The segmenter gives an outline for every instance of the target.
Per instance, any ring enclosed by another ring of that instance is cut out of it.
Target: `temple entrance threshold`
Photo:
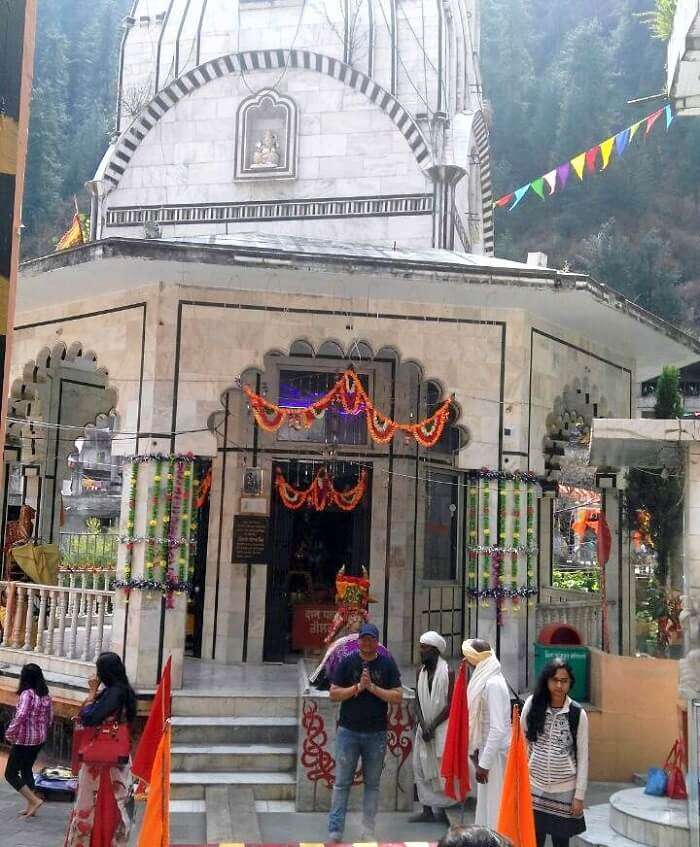
[[[295,661],[301,657],[318,655],[323,648],[323,640],[335,613],[335,578],[342,565],[348,575],[361,575],[363,567],[368,568],[371,519],[371,474],[367,471],[367,491],[359,505],[351,511],[344,511],[331,504],[319,511],[309,504],[293,510],[284,504],[276,492],[273,479],[271,518],[271,556],[266,595],[266,622],[263,659],[268,662]],[[316,461],[284,461],[275,463],[287,481],[299,489],[308,489],[321,467],[326,468],[337,490],[343,491],[357,484],[361,467],[356,462],[334,462],[324,465]]]

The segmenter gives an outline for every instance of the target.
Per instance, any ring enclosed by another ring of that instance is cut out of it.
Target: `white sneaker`
[[[329,832],[329,843],[342,843],[342,833],[336,832]]]

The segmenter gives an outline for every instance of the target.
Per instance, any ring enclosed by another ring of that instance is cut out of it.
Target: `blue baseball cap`
[[[373,624],[365,622],[362,625],[359,631],[359,638],[365,636],[369,636],[379,641],[379,632],[377,627]]]

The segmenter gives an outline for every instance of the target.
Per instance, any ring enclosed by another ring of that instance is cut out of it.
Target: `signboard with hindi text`
[[[251,514],[236,514],[234,518],[233,528],[232,563],[251,564],[266,564],[268,560],[268,549],[267,542],[269,518],[265,515]]]

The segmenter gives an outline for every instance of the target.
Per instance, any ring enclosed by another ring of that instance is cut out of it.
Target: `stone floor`
[[[62,847],[66,826],[71,806],[65,803],[45,803],[35,819],[26,820],[16,815],[23,805],[15,793],[4,780],[0,782],[0,844],[4,847]],[[327,815],[323,814],[297,813],[290,811],[265,811],[261,808],[258,812],[262,841],[269,844],[287,844],[294,841],[324,842],[326,836]],[[437,841],[444,832],[444,826],[431,824],[418,825],[408,823],[408,813],[379,813],[377,825],[378,839],[389,842],[412,841]],[[206,841],[201,824],[201,816],[196,814],[176,814],[171,817],[171,844],[176,845],[204,845]],[[606,802],[611,793],[630,786],[616,783],[591,783],[587,800],[590,805]],[[347,841],[358,840],[360,835],[359,813],[348,813],[345,837]],[[138,827],[134,827],[130,847],[135,847],[138,836]],[[465,815],[465,823],[472,821],[473,811],[468,808]],[[4,771],[4,760],[0,759],[0,765]],[[143,806],[139,806],[139,820]]]
[[[299,682],[299,672],[296,664],[270,664],[258,665],[240,664],[224,665],[217,662],[186,657],[184,662],[183,675],[183,687],[173,694],[195,692],[200,695],[214,694],[218,696],[227,696],[244,695],[250,697],[263,696],[276,697],[274,696],[297,697]]]

